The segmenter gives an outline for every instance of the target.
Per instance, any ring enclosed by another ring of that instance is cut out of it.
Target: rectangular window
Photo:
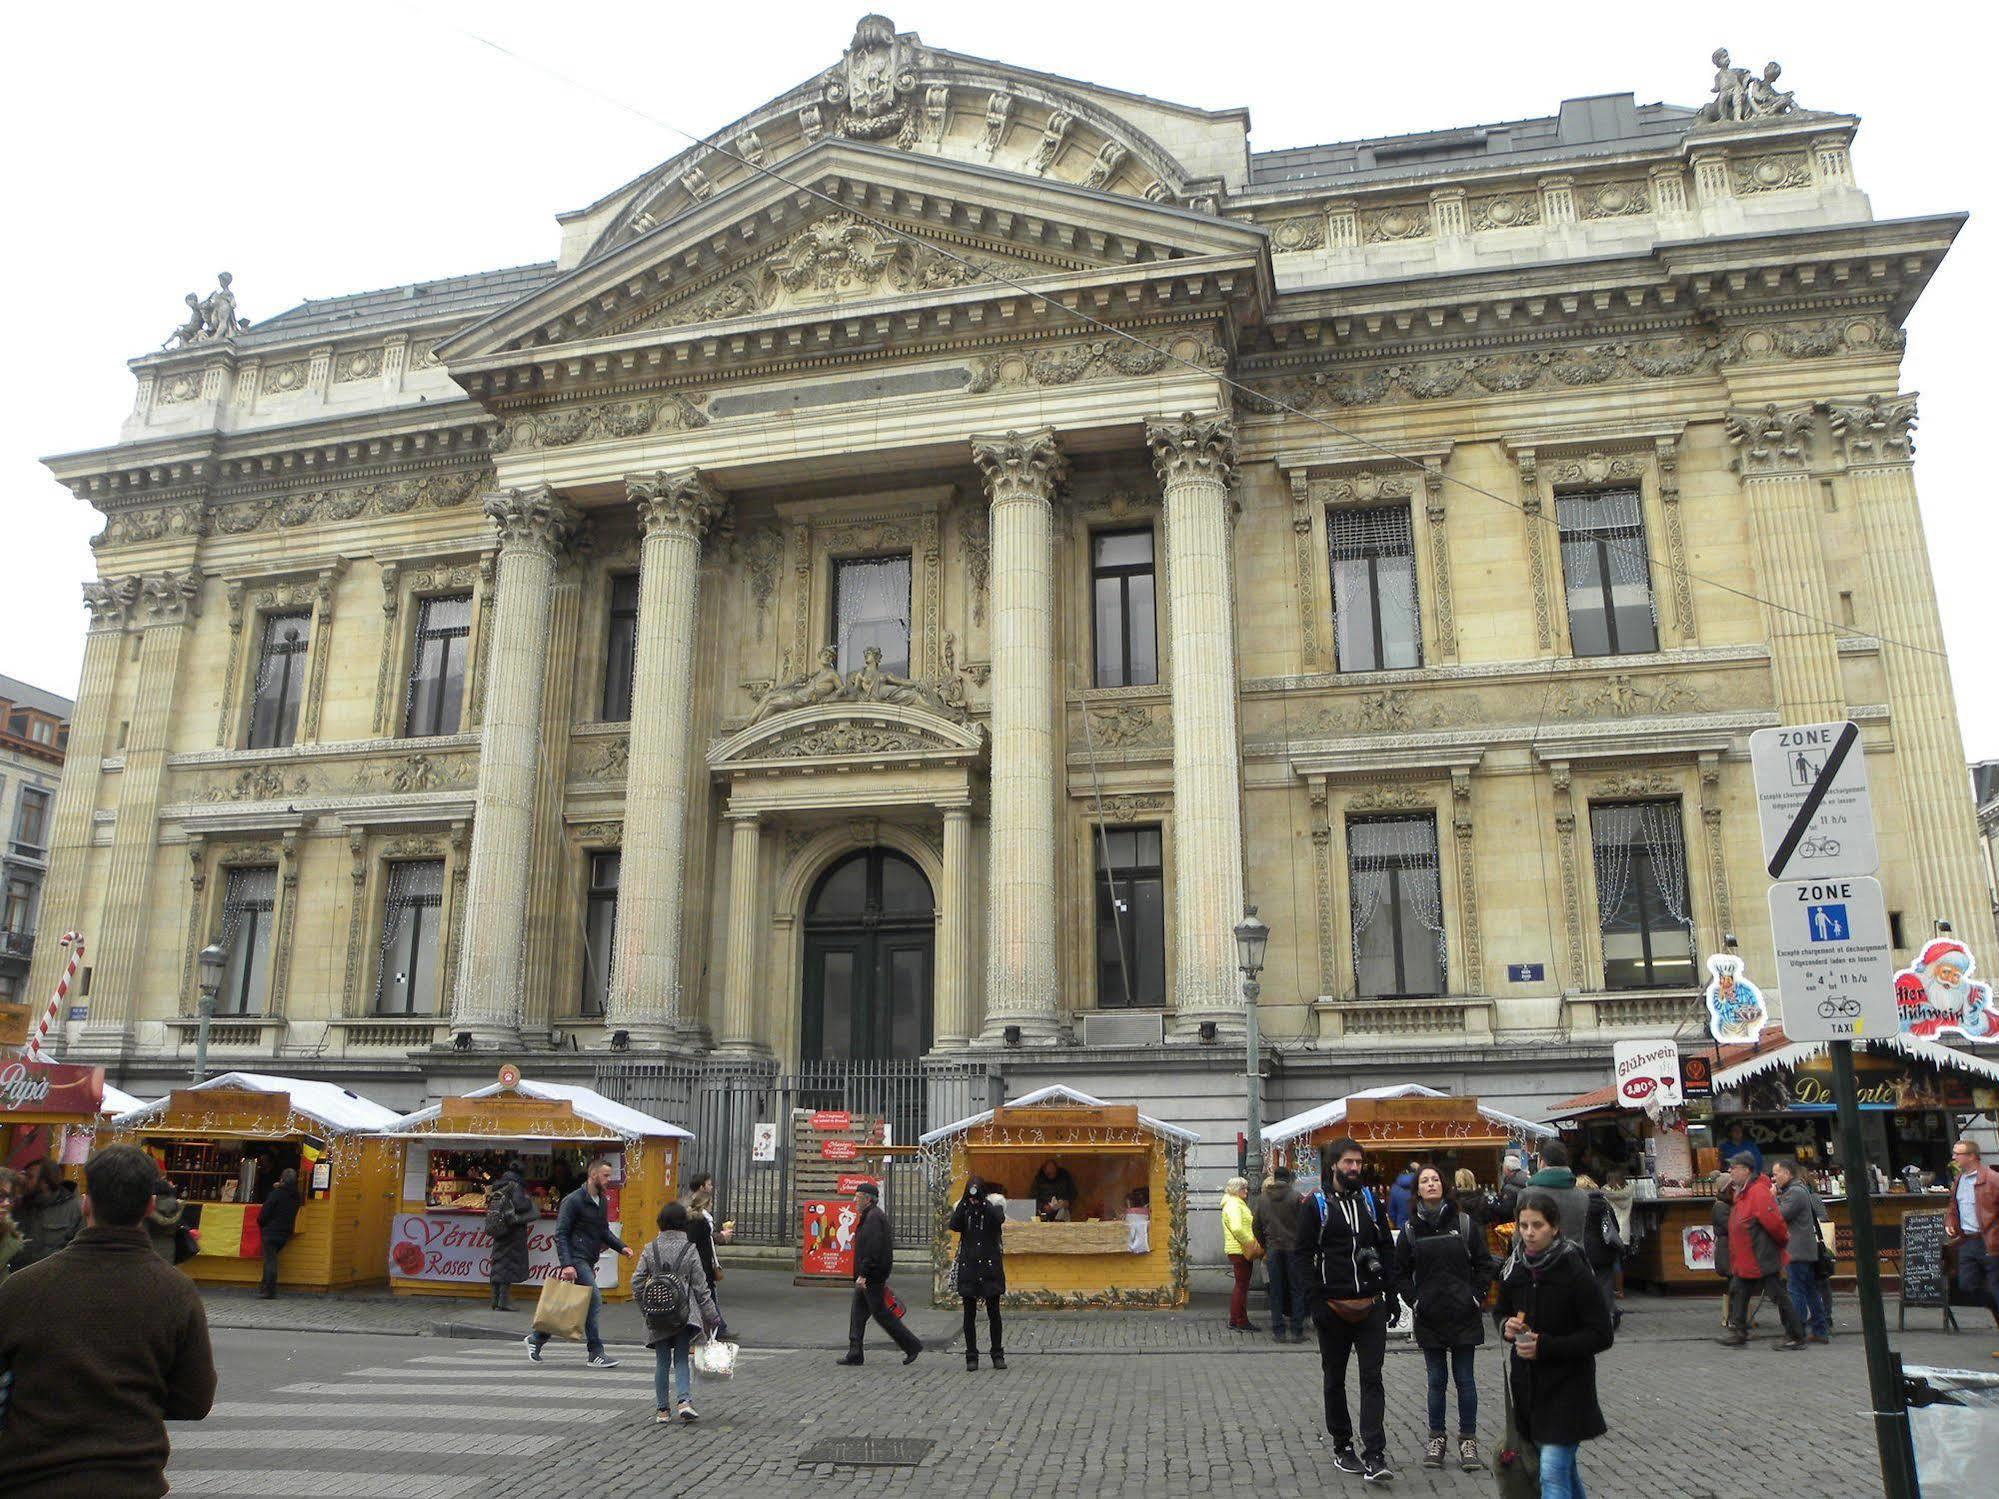
[[[586,902],[584,982],[579,1011],[586,1016],[603,1016],[614,973],[617,909],[621,856],[614,851],[589,855],[590,879]]]
[[[37,788],[22,786],[18,798],[13,840],[17,845],[39,851],[46,848],[49,793]]]
[[[1154,539],[1151,530],[1096,533],[1092,538],[1092,576],[1095,629],[1095,686],[1103,687],[1150,685],[1158,682],[1155,594]]]
[[[631,719],[640,588],[637,574],[612,578],[600,719],[607,722],[625,722]]]
[[[4,913],[0,913],[0,932],[25,935],[32,931],[32,914],[35,886],[25,879],[12,879],[6,883]]]
[[[310,612],[290,612],[265,616],[255,680],[252,687],[247,749],[265,749],[288,746],[293,743],[305,681],[305,665],[310,633]]]
[[[885,557],[835,560],[833,574],[833,608],[834,642],[838,655],[838,669],[844,674],[860,669],[868,646],[880,648],[882,669],[906,676],[910,660],[911,560],[909,553]]]
[[[1445,992],[1446,950],[1434,816],[1355,819],[1347,823],[1353,956],[1358,994],[1368,997],[1436,996]]]
[[[1105,1007],[1161,1007],[1166,999],[1165,966],[1164,897],[1161,830],[1157,826],[1100,829],[1096,836],[1097,902],[1098,1006]]]
[[[387,866],[388,887],[385,899],[376,999],[376,1013],[388,1015],[426,1015],[436,1013],[439,995],[440,934],[444,877],[442,859],[393,863]]]
[[[1561,496],[1556,501],[1572,648],[1578,657],[1652,652],[1659,649],[1639,490],[1625,489]]]
[[[1406,506],[1368,509],[1334,509],[1327,514],[1338,669],[1344,673],[1420,667],[1421,663],[1420,629],[1410,513]]]
[[[1594,866],[1604,958],[1604,986],[1610,990],[1655,987],[1692,987],[1696,979],[1680,801],[1676,800],[1593,804],[1590,809]]]
[[[408,686],[404,730],[405,738],[456,734],[461,721],[472,610],[472,594],[466,593],[425,598],[419,606]]]
[[[228,1015],[257,1015],[263,1013],[269,991],[270,944],[278,874],[274,866],[229,868],[223,901],[221,945],[227,955],[216,1005],[217,1013]]]

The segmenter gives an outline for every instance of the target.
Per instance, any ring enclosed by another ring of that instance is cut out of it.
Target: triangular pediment
[[[439,355],[452,364],[618,345],[622,340],[679,328],[723,331],[959,294],[988,295],[1013,283],[1053,287],[1170,263],[1229,259],[1238,265],[1266,263],[1266,240],[1261,230],[1166,204],[1121,198],[962,162],[919,157],[849,140],[829,138],[787,163],[785,179],[754,177],[606,256],[571,272],[439,345]]]
[[[712,745],[708,758],[711,770],[730,771],[757,768],[807,767],[828,762],[901,762],[935,760],[951,763],[977,759],[986,744],[982,729],[917,705],[886,702],[834,701],[782,712],[743,727]]]

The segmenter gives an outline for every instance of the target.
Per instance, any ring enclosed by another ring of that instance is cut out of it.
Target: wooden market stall
[[[1795,1043],[1774,1027],[1752,1045],[1722,1047],[1711,1055],[1713,1099],[1691,1101],[1680,1117],[1657,1121],[1618,1106],[1609,1087],[1567,1101],[1551,1114],[1576,1151],[1629,1169],[1636,1189],[1626,1278],[1664,1289],[1713,1290],[1714,1190],[1735,1126],[1769,1160],[1789,1156],[1826,1203],[1835,1229],[1838,1279],[1854,1274],[1849,1209],[1826,1047],[1821,1043]],[[1864,1141],[1875,1175],[1871,1183],[1881,1275],[1891,1287],[1899,1282],[1903,1216],[1913,1212],[1943,1212],[1948,1204],[1949,1148],[1972,1115],[1999,1113],[1999,1061],[1932,1041],[1887,1035],[1856,1046],[1854,1059]]]
[[[582,1182],[592,1161],[602,1156],[612,1163],[609,1216],[615,1232],[637,1252],[656,1232],[656,1214],[678,1194],[681,1144],[693,1138],[690,1132],[581,1086],[523,1079],[510,1064],[492,1085],[412,1113],[388,1126],[377,1138],[392,1150],[401,1185],[399,1206],[388,1226],[384,1261],[393,1291],[404,1294],[487,1295],[491,1240],[485,1231],[486,1189],[510,1164],[518,1169],[530,1197],[542,1208],[542,1220],[529,1228],[530,1283],[553,1277],[559,1267],[552,1233],[561,1196]],[[599,1262],[599,1285],[608,1299],[628,1296],[629,1265],[609,1251]]]
[[[1378,1174],[1377,1187],[1384,1190],[1410,1162],[1437,1165],[1449,1181],[1458,1169],[1470,1169],[1484,1188],[1499,1184],[1505,1152],[1514,1145],[1554,1137],[1554,1129],[1481,1104],[1476,1098],[1451,1096],[1423,1085],[1405,1084],[1364,1089],[1264,1127],[1262,1139],[1267,1165],[1288,1164],[1304,1178],[1320,1174],[1319,1150],[1336,1139],[1349,1136],[1362,1145]]]
[[[1135,1106],[1113,1105],[1060,1085],[1035,1091],[920,1137],[932,1188],[934,1293],[939,1305],[946,1304],[945,1277],[957,1247],[947,1223],[972,1173],[1002,1191],[1008,1207],[1002,1247],[1009,1305],[1063,1308],[1159,1308],[1185,1305],[1188,1287],[1186,1153],[1198,1135],[1139,1113]],[[1076,1191],[1068,1222],[1036,1220],[1034,1178],[1048,1161],[1069,1174]]]
[[[101,1119],[106,1091],[103,1068],[11,1057],[0,1063],[0,1164],[17,1171],[45,1157],[67,1167],[79,1167],[91,1148],[92,1135]]]
[[[185,1267],[197,1282],[248,1285],[262,1278],[258,1210],[284,1169],[296,1169],[302,1199],[293,1239],[280,1258],[280,1286],[321,1290],[381,1281],[393,1178],[389,1152],[369,1135],[396,1120],[396,1113],[332,1082],[231,1071],[122,1114],[98,1135],[98,1144],[130,1143],[148,1150],[191,1209],[187,1222],[199,1232],[200,1251]]]

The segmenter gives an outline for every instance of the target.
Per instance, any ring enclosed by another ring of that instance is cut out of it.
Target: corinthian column
[[[1974,805],[1965,788],[1965,758],[1913,474],[1914,398],[1874,399],[1831,409],[1832,430],[1845,447],[1849,477],[1863,526],[1866,602],[1884,644],[1880,658],[1887,685],[1896,766],[1902,784],[1921,925],[1938,916],[1952,921],[1955,934],[1981,959],[1993,952],[1994,934],[1979,859]]]
[[[1174,724],[1175,974],[1175,1034],[1193,1033],[1203,1021],[1243,1023],[1233,927],[1243,914],[1240,754],[1238,732],[1231,547],[1234,429],[1228,418],[1185,415],[1175,421],[1148,423],[1147,436],[1163,491],[1171,642],[1171,680]]]
[[[451,1012],[452,1031],[471,1033],[474,1046],[511,1046],[518,1042],[523,1000],[524,944],[533,840],[534,800],[549,629],[551,587],[558,556],[581,519],[574,509],[548,486],[501,490],[487,496],[483,511],[497,526],[499,544],[487,691],[461,953]]]
[[[699,470],[687,469],[626,479],[643,532],[640,587],[615,966],[605,1017],[606,1029],[628,1031],[631,1045],[666,1045],[678,1039],[681,1023],[681,967],[693,663],[702,536],[723,511],[725,500]]]
[[[992,747],[987,992],[982,1040],[999,1041],[1007,1026],[1017,1026],[1024,1042],[1053,1042],[1061,1036],[1056,959],[1055,804],[1052,505],[1067,468],[1051,429],[972,439],[972,457],[985,482],[991,502],[991,566]]]

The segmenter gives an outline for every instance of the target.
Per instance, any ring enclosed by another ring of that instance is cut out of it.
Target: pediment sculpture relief
[[[819,306],[872,296],[890,296],[956,288],[1012,277],[1039,275],[1066,268],[984,253],[949,254],[875,226],[843,210],[817,218],[796,238],[754,264],[689,297],[675,300],[645,316],[636,327],[673,327],[798,307]]]
[[[837,668],[837,654],[831,646],[820,649],[814,669],[788,681],[776,683],[764,693],[748,723],[754,725],[789,711],[839,702],[895,704],[920,708],[954,722],[964,722],[968,715],[963,679],[954,671],[937,680],[916,680],[884,669],[879,648],[871,646],[865,650],[862,666],[843,677]]]

